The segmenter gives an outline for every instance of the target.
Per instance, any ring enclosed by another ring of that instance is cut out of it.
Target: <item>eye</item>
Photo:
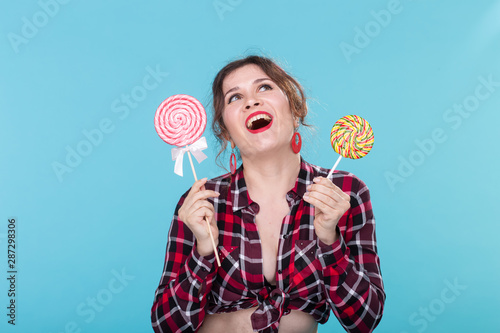
[[[226,104],[229,104],[236,100],[240,98],[240,94],[235,94],[229,97],[231,98],[228,99],[228,103]]]
[[[263,84],[259,87],[259,91],[264,91],[271,90],[274,89],[270,86],[272,85],[267,84]]]

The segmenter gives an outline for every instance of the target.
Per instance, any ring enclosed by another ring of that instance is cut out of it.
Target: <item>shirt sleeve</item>
[[[178,217],[178,211],[185,197],[183,196],[177,205],[168,236],[164,268],[159,285],[155,293],[154,301],[151,311],[151,319],[154,332],[161,333],[174,332],[178,333],[185,332],[196,332],[203,322],[205,315],[205,307],[207,303],[207,296],[211,288],[215,274],[215,255],[205,256],[200,256],[196,249],[194,236],[190,230]]]
[[[346,219],[341,219],[337,228],[340,235],[339,239],[331,245],[327,245],[318,240],[319,244],[318,258],[322,266],[324,281],[324,285],[328,301],[334,313],[347,332],[372,332],[381,320],[386,296],[384,290],[380,267],[380,262],[377,252],[375,229],[375,223],[370,198],[369,190],[361,180],[357,179],[359,183],[359,188],[356,192],[351,194],[351,208],[346,214]]]

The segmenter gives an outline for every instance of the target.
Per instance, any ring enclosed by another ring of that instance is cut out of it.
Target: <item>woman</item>
[[[325,178],[329,170],[312,165],[303,160],[298,152],[297,131],[307,113],[304,94],[299,84],[271,60],[263,57],[251,56],[225,65],[213,82],[214,132],[222,143],[221,152],[229,144],[240,151],[242,164],[236,171],[232,164],[232,173],[210,180],[203,179],[195,182],[190,191],[182,196],[176,208],[168,238],[165,266],[152,309],[152,326],[156,332],[287,332],[308,333],[317,331],[317,323],[326,323],[332,310],[347,332],[371,332],[381,320],[385,298],[375,237],[375,225],[368,189],[363,182],[350,173],[337,170],[330,179]],[[222,267],[217,266],[205,218],[209,219]]]

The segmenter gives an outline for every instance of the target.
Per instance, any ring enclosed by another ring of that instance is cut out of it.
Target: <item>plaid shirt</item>
[[[364,183],[352,174],[342,171],[335,171],[332,177],[333,183],[351,196],[351,207],[338,222],[339,239],[331,245],[324,244],[316,236],[313,225],[315,208],[301,198],[316,176],[326,177],[329,170],[312,165],[302,160],[301,167],[295,186],[287,194],[286,199],[290,208],[288,215],[284,218],[279,241],[277,261],[276,286],[272,286],[264,279],[261,246],[255,218],[259,211],[259,205],[251,199],[247,190],[242,167],[232,176],[228,174],[208,181],[204,188],[218,191],[222,195],[208,200],[214,205],[219,232],[219,254],[222,267],[216,267],[214,254],[204,257],[197,254],[194,235],[178,217],[178,212],[187,194],[183,195],[177,206],[169,233],[163,274],[156,292],[151,314],[152,325],[155,332],[196,332],[202,324],[206,314],[235,311],[255,307],[255,311],[251,317],[252,329],[264,332],[278,332],[280,318],[293,310],[299,310],[311,315],[322,324],[328,320],[331,309],[347,332],[371,332],[381,320],[385,298],[376,244],[375,225],[368,189]]]

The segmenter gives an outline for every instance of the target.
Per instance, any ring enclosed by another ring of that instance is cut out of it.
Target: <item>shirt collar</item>
[[[287,199],[301,200],[308,186],[313,183],[313,179],[317,176],[326,176],[328,170],[320,168],[308,163],[301,156],[301,163],[298,176],[294,186],[287,194]],[[238,169],[235,174],[231,176],[231,195],[233,212],[240,210],[249,206],[253,203],[249,195],[243,173],[243,164]]]
[[[240,210],[249,206],[253,202],[249,196],[246,184],[243,173],[243,164],[237,170],[235,174],[231,176],[231,190],[232,206],[233,212]]]

